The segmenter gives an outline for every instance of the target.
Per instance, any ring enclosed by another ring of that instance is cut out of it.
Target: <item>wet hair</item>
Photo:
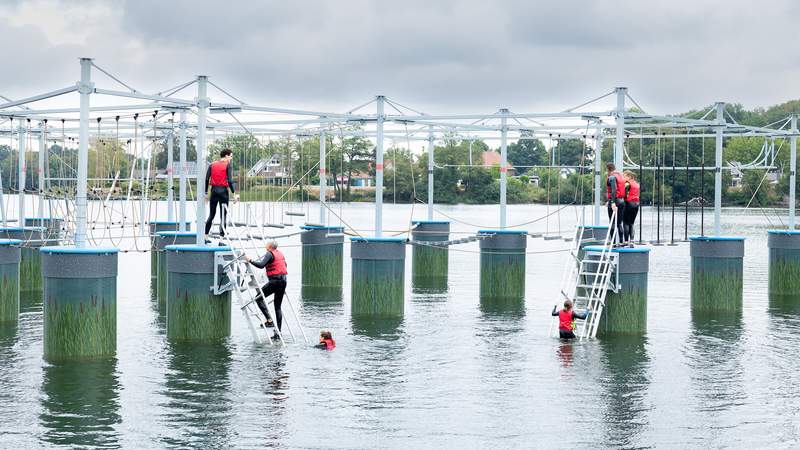
[[[332,339],[332,335],[330,331],[326,330],[321,330],[320,333],[320,337],[323,339]]]
[[[571,309],[573,305],[572,300],[567,299],[567,300],[564,301],[564,309],[567,310]]]
[[[635,180],[637,179],[635,172],[628,170],[627,170],[623,172],[623,175]]]
[[[607,171],[609,171],[610,172],[615,170],[616,168],[614,163],[607,163],[606,166]]]
[[[222,158],[232,155],[232,151],[230,148],[226,148],[220,151],[220,158]]]

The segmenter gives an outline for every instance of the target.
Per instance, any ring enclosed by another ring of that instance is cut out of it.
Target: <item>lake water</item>
[[[118,347],[115,359],[52,365],[42,361],[42,295],[25,296],[18,326],[0,326],[0,448],[77,447],[172,448],[596,448],[619,447],[705,448],[709,447],[796,448],[800,437],[800,361],[796,358],[800,342],[800,296],[794,305],[772,304],[768,298],[766,229],[780,222],[773,211],[725,209],[723,216],[725,233],[746,236],[744,312],[736,317],[700,317],[689,312],[689,245],[654,247],[650,257],[647,335],[566,344],[546,336],[553,307],[568,244],[557,240],[528,239],[525,310],[501,315],[480,310],[478,243],[461,245],[450,252],[449,286],[446,292],[414,292],[411,285],[411,249],[407,253],[405,314],[401,321],[354,324],[350,317],[349,246],[345,246],[343,300],[316,303],[300,299],[300,237],[281,240],[291,275],[288,292],[312,338],[322,328],[331,328],[339,346],[331,353],[293,344],[283,348],[254,345],[241,315],[234,313],[231,338],[223,345],[170,344],[152,296],[148,253],[120,253],[118,285]],[[487,228],[497,226],[497,206],[451,206],[440,211],[460,221]],[[406,230],[413,211],[411,205],[387,205],[384,220],[386,230]],[[355,204],[342,207],[344,219],[358,229],[372,227],[373,205]],[[546,214],[546,206],[509,206],[509,224],[529,222]],[[560,212],[562,233],[571,236],[577,213],[570,207]],[[557,231],[557,216],[525,226],[530,231]],[[644,210],[645,239],[652,239],[653,211]],[[689,218],[691,235],[699,233],[700,215],[694,210]],[[472,232],[477,228],[453,221],[454,232]],[[147,247],[147,241],[124,241],[122,248]],[[676,238],[683,238],[683,215],[678,212]],[[424,206],[415,206],[412,217],[424,219]],[[706,211],[706,231],[713,219]],[[662,224],[669,238],[669,219]]]

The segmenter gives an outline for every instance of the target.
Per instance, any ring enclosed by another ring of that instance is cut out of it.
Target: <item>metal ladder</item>
[[[611,278],[617,263],[618,255],[612,251],[616,232],[616,226],[610,226],[599,251],[584,251],[584,257],[580,256],[581,245],[588,241],[581,239],[583,227],[578,225],[565,266],[559,296],[560,301],[554,308],[559,309],[564,300],[569,299],[573,301],[573,310],[590,310],[591,313],[586,320],[576,319],[576,327],[575,334],[580,340],[591,337],[595,337],[603,311],[608,290],[617,291],[617,285]],[[558,317],[554,316],[551,321],[549,335],[558,337]],[[615,224],[617,212],[612,213],[610,223]],[[583,216],[579,223],[583,223]]]
[[[266,297],[261,287],[263,282],[250,265],[245,259],[245,253],[238,243],[244,242],[237,228],[230,219],[230,215],[227,207],[222,205],[223,211],[226,218],[225,231],[225,236],[219,239],[232,250],[227,254],[221,252],[218,256],[219,262],[228,280],[226,284],[218,287],[218,293],[230,290],[233,294],[249,328],[255,342],[262,343],[266,340],[270,345],[274,343],[268,328],[261,325],[266,323],[268,318],[274,325],[274,331],[281,345],[285,345],[286,341],[283,333],[278,329],[274,314],[270,307],[274,310],[273,297]],[[285,293],[281,308],[288,306],[288,310],[296,323],[304,342],[308,344],[308,340],[294,306]],[[291,342],[298,342],[290,323],[289,317],[285,317],[284,323],[289,335]],[[267,307],[267,313],[269,317],[265,317],[255,301],[258,296],[262,297]]]

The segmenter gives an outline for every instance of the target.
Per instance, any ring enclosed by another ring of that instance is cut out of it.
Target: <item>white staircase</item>
[[[278,329],[274,311],[273,297],[266,298],[261,287],[267,281],[256,272],[254,267],[246,261],[242,243],[250,241],[241,236],[241,231],[230,219],[227,208],[223,205],[224,217],[228,218],[228,222],[225,227],[225,236],[219,239],[231,249],[230,253],[220,252],[217,257],[227,278],[227,283],[217,287],[217,293],[231,291],[239,307],[252,334],[254,341],[258,343],[268,342],[274,344],[271,334],[274,330],[279,344],[284,345],[288,342],[299,342],[290,323],[289,316],[292,318],[303,340],[307,344],[308,340],[296,311],[287,294],[282,301],[283,323],[284,334]],[[265,317],[255,301],[258,296],[264,297],[269,317]],[[266,328],[267,319],[276,326]],[[261,251],[255,250],[256,257],[261,258]],[[256,248],[262,245],[260,242]]]
[[[585,251],[582,258],[580,253],[581,245],[586,244],[589,240],[582,239],[583,227],[578,225],[566,263],[559,293],[559,301],[556,305],[557,310],[562,309],[564,300],[569,299],[573,301],[573,310],[579,312],[587,310],[591,312],[586,320],[576,319],[575,335],[581,340],[585,338],[595,337],[603,311],[608,290],[617,291],[616,282],[611,279],[617,264],[618,254],[612,251],[615,239],[616,227],[610,225],[603,243],[591,246],[600,250]],[[554,316],[551,322],[549,334],[556,337],[559,335],[558,329],[559,321],[558,317]],[[616,219],[616,212],[614,212],[609,223],[614,224]],[[582,217],[580,223],[584,223]]]

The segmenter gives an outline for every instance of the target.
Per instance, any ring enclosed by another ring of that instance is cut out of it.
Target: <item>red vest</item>
[[[287,275],[288,273],[285,259],[283,254],[278,250],[276,249],[271,251],[273,258],[271,262],[266,266],[266,273],[268,277],[283,275]]]
[[[567,311],[562,309],[559,313],[559,330],[569,331],[573,331],[574,329],[573,311],[571,310]]]
[[[608,178],[615,177],[616,185],[616,198],[621,200],[625,198],[624,186],[625,182],[623,177],[621,173],[615,171],[608,174]],[[607,198],[611,200],[611,186],[608,186],[607,182]]]
[[[335,341],[332,339],[320,339],[320,344],[325,344],[326,348],[326,350],[333,350],[335,347]]]
[[[229,186],[227,177],[227,173],[228,161],[223,160],[219,160],[211,164],[210,169],[211,172],[210,177],[210,184],[213,186],[220,186],[227,187]]]
[[[639,183],[634,180],[627,181],[629,187],[627,196],[625,200],[629,202],[640,202],[640,187]]]

